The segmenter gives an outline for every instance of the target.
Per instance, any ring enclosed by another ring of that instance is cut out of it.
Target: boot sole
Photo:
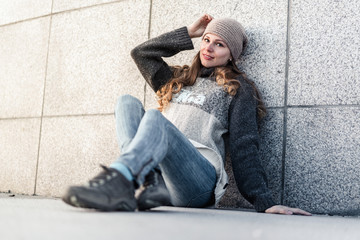
[[[92,209],[95,209],[103,211],[135,211],[137,206],[136,205],[136,201],[132,202],[124,200],[121,200],[117,203],[110,206],[106,205],[104,205],[92,202],[82,198],[74,194],[63,197],[62,199],[64,202],[72,206],[76,207]]]
[[[140,204],[138,204],[138,210],[140,211],[144,211],[149,210],[149,209],[158,207],[163,206],[171,206],[171,203],[167,201],[168,202],[162,201],[156,201],[149,199],[146,200]]]

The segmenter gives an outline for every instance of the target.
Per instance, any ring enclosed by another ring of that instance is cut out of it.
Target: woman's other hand
[[[189,35],[191,38],[200,37],[202,36],[208,24],[213,18],[213,17],[208,14],[204,14],[204,15],[187,27]]]
[[[303,210],[296,208],[291,208],[286,206],[280,205],[276,205],[271,207],[266,210],[265,209],[265,213],[279,214],[290,215],[297,214],[295,215],[300,215],[311,216],[312,214]]]

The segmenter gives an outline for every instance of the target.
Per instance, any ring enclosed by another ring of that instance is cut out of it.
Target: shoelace
[[[153,170],[145,177],[144,187],[146,187],[155,186],[159,184],[158,173]]]
[[[103,168],[103,171],[98,175],[89,181],[87,185],[90,187],[97,187],[101,185],[105,184],[105,182],[109,181],[113,178],[119,175],[114,171],[111,171],[110,169],[103,165],[99,165]]]

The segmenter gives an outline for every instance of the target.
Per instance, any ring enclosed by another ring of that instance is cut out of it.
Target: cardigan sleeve
[[[230,154],[235,181],[240,192],[250,203],[254,205],[255,210],[259,212],[263,212],[268,208],[276,204],[272,199],[272,195],[267,183],[266,173],[261,165],[258,152],[259,148],[259,138],[257,122],[256,106],[257,102],[253,95],[254,91],[252,87],[247,83],[241,80],[241,86],[232,101],[229,110],[229,140]]]
[[[151,39],[143,43],[136,47],[131,51],[131,55],[141,73],[145,79],[149,84],[155,92],[163,85],[167,83],[172,77],[172,68],[161,58],[165,57],[169,57],[173,56],[181,51],[193,49],[193,44],[189,35],[186,27],[182,27],[173,31],[163,34],[157,37]]]

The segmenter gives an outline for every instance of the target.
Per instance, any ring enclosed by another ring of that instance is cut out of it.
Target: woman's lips
[[[210,60],[214,58],[209,55],[205,54],[203,54],[203,56],[205,60]]]

